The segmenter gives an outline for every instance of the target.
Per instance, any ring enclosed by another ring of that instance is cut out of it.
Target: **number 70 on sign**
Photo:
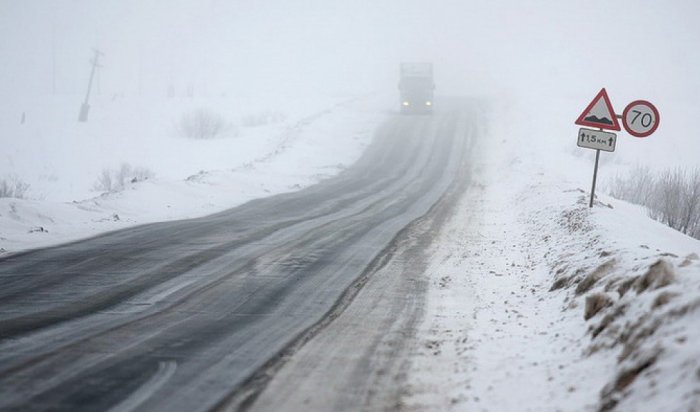
[[[649,102],[644,100],[636,100],[629,104],[625,109],[622,116],[623,123],[625,130],[633,136],[641,138],[649,136],[658,128],[660,118],[659,113],[655,106]]]

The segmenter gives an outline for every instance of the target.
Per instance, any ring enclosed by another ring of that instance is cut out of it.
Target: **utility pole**
[[[97,95],[100,96],[101,94],[101,70],[100,70],[102,66],[97,66],[96,73],[97,91]]]
[[[93,59],[91,60],[92,66],[91,72],[88,85],[87,91],[84,102],[81,106],[79,117],[79,122],[87,122],[88,118],[89,108],[89,99],[92,87],[94,76],[97,68],[102,67],[99,63],[99,57],[105,55],[97,49],[93,49],[94,53],[95,53]]]

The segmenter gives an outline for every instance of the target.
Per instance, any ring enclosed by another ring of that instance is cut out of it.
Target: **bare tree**
[[[210,139],[219,137],[228,132],[235,131],[233,125],[229,123],[220,115],[208,109],[199,109],[182,116],[178,125],[178,130],[182,136],[193,139]]]
[[[617,176],[610,185],[609,190],[610,194],[617,198],[626,200],[636,204],[644,205],[646,206],[650,204],[656,182],[651,170],[645,166],[636,166],[627,176]]]
[[[12,175],[7,177],[0,179],[0,198],[17,198],[19,199],[24,198],[30,186],[30,185],[26,183],[16,176]]]
[[[689,170],[678,168],[663,171],[655,176],[646,168],[637,167],[626,177],[617,177],[611,184],[609,190],[612,196],[638,204],[646,206],[651,217],[673,228],[691,236],[700,239],[700,168]]]
[[[117,192],[125,189],[130,184],[146,180],[154,176],[153,172],[145,168],[139,167],[132,167],[129,163],[124,163],[116,170],[104,169],[99,175],[97,180],[93,186],[94,190],[105,192]]]

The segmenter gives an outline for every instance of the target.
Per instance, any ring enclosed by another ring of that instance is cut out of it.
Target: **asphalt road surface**
[[[349,302],[362,280],[377,274],[383,258],[394,249],[406,228],[433,212],[464,181],[476,117],[468,101],[448,101],[431,116],[393,116],[376,131],[375,140],[360,160],[339,176],[302,191],[253,201],[231,210],[198,219],[144,225],[61,246],[11,256],[0,261],[0,410],[35,411],[54,410],[77,411],[204,411],[239,407],[234,401],[243,390],[263,390],[254,385],[290,348],[301,347],[305,336],[325,327]],[[421,293],[418,289],[401,293]],[[416,250],[415,242],[407,250]]]

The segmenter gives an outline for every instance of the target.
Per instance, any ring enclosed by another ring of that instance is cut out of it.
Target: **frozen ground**
[[[392,405],[409,410],[659,410],[690,410],[700,408],[700,334],[696,325],[700,322],[700,243],[649,219],[641,208],[601,195],[592,211],[587,208],[593,151],[575,148],[573,119],[581,107],[572,99],[560,100],[552,130],[543,132],[527,114],[538,101],[505,98],[491,106],[490,119],[475,146],[472,181],[455,214],[425,252],[427,300],[415,340],[406,344],[407,364],[399,362],[402,378],[392,383],[400,403]],[[44,246],[141,223],[206,215],[260,197],[304,187],[339,172],[359,156],[392,101],[384,97],[356,99],[336,98],[313,99],[285,109],[227,99],[171,102],[168,108],[137,101],[127,105],[106,100],[95,106],[91,123],[78,125],[59,101],[10,126],[11,150],[4,152],[3,174],[16,174],[31,184],[27,199],[0,199],[0,246],[4,253]],[[681,120],[669,126],[665,133],[640,141],[620,133],[617,153],[601,155],[600,183],[642,162],[666,168],[653,156],[665,147],[662,139],[678,139],[684,127]],[[189,140],[177,134],[178,117],[203,105],[231,120],[228,134],[207,141]],[[92,187],[103,169],[116,169],[123,162],[150,170],[154,176],[113,193],[96,193]],[[245,125],[244,117],[277,112],[277,119],[258,126]],[[692,165],[693,157],[679,155],[680,164]],[[127,120],[140,117],[139,126]],[[45,125],[34,118],[44,116]]]
[[[522,114],[535,103],[506,99],[493,105],[476,144],[471,183],[458,207],[428,248],[421,251],[428,301],[418,304],[423,314],[414,339],[396,346],[407,357],[396,363],[401,378],[390,382],[392,396],[375,396],[373,402],[392,402],[390,406],[407,410],[697,410],[700,406],[700,333],[696,325],[700,322],[700,243],[648,218],[642,209],[600,194],[593,210],[587,208],[593,152],[575,147],[574,104],[567,100],[559,103],[561,119],[573,112],[567,122],[554,123],[553,131],[532,135],[537,126]],[[358,157],[387,106],[384,98],[317,103],[308,113],[301,111],[281,122],[253,128],[239,127],[237,135],[198,143],[160,131],[160,145],[140,144],[138,138],[109,150],[116,165],[123,161],[151,169],[155,177],[128,185],[125,190],[73,202],[47,190],[44,199],[0,199],[1,246],[8,252],[45,245],[145,222],[209,214],[256,197],[302,188],[339,171]],[[636,141],[621,133],[617,153],[602,155],[600,181],[653,156],[633,144],[654,145],[656,141]],[[92,164],[89,151],[54,169],[55,178],[31,180],[33,191],[54,183],[75,194],[89,189],[95,178],[84,178],[71,188],[70,176],[58,173]],[[8,154],[15,165],[32,157],[32,134],[26,135],[27,142]],[[229,151],[205,171],[193,160],[222,152]],[[352,304],[347,311],[352,326],[358,324]],[[100,163],[89,175],[99,173]],[[351,353],[339,354],[347,361]]]
[[[1,110],[3,127],[0,178],[15,176],[31,185],[24,199],[0,198],[0,253],[50,245],[142,223],[202,216],[235,206],[251,199],[299,189],[336,174],[357,159],[370,139],[387,106],[382,97],[320,96],[316,98],[278,95],[274,98],[262,95],[255,98],[155,99],[113,97],[94,100],[89,123],[76,123],[79,98],[48,99],[36,107],[19,103]],[[221,116],[227,129],[215,139],[199,140],[185,138],[178,130],[180,118],[201,108]],[[149,170],[153,175],[147,179],[127,184],[125,189],[108,193],[93,188],[103,170],[116,171],[124,164]],[[26,106],[24,123],[20,123],[20,110]]]
[[[253,405],[252,410],[405,410],[412,411],[477,410],[496,411],[665,410],[683,411],[700,409],[700,348],[697,324],[700,320],[700,243],[648,218],[643,209],[600,194],[592,211],[588,207],[593,151],[575,148],[576,129],[572,118],[532,140],[533,120],[518,116],[533,105],[515,101],[479,108],[491,118],[476,117],[470,181],[452,215],[442,222],[434,216],[411,227],[375,274],[371,275],[346,309],[285,362]],[[629,150],[606,157],[600,175],[613,174],[653,155],[638,149],[637,159]],[[641,143],[621,134],[622,149]],[[570,110],[571,101],[558,102],[562,112]]]
[[[479,142],[480,160],[474,164],[474,180],[451,222],[442,229],[433,249],[431,263],[425,273],[429,281],[427,308],[412,354],[401,406],[408,410],[512,410],[547,411],[610,410],[699,410],[700,402],[700,242],[649,219],[641,208],[601,195],[592,211],[587,204],[592,164],[588,153],[577,154],[573,138],[560,143],[555,133],[542,133],[539,144],[523,145],[527,130],[535,130],[521,119],[507,126],[496,120],[514,115],[516,105],[496,111],[490,138]],[[612,169],[628,167],[624,160],[601,167],[603,175]],[[620,136],[623,144],[633,144],[629,136]],[[541,150],[548,144],[559,150]]]
[[[14,175],[31,185],[25,199],[0,199],[0,254],[54,244],[140,223],[205,215],[262,196],[298,189],[337,172],[357,158],[383,114],[384,103],[354,104],[345,96],[286,96],[279,90],[395,90],[395,67],[403,59],[421,58],[435,62],[437,93],[497,96],[488,131],[479,142],[472,183],[458,210],[424,253],[428,270],[410,275],[429,284],[427,304],[412,351],[399,406],[417,410],[572,410],[591,409],[646,410],[698,410],[699,243],[648,219],[643,209],[603,196],[607,181],[641,163],[654,170],[674,166],[697,167],[700,139],[694,138],[700,89],[697,18],[700,3],[684,0],[665,2],[479,2],[391,1],[364,5],[317,1],[301,8],[291,2],[249,3],[214,1],[143,2],[106,0],[98,2],[4,2],[0,16],[0,92],[0,180]],[[599,202],[591,212],[585,206],[595,152],[575,147],[575,118],[602,86],[606,87],[618,114],[630,100],[649,99],[661,110],[661,128],[648,139],[635,139],[620,132],[615,154],[601,154]],[[221,115],[232,126],[217,140],[195,141],[180,137],[176,127],[181,116],[201,107]],[[112,194],[92,190],[103,170],[116,170],[124,162],[153,174]],[[85,84],[91,47],[105,51],[104,68],[96,81],[89,124],[75,123]],[[171,99],[147,97],[172,86],[177,95]],[[248,120],[272,113],[272,121],[253,128]],[[254,90],[255,96],[223,96],[223,90]],[[587,30],[585,24],[593,20],[601,30]],[[187,88],[196,95],[191,99],[182,95]]]

